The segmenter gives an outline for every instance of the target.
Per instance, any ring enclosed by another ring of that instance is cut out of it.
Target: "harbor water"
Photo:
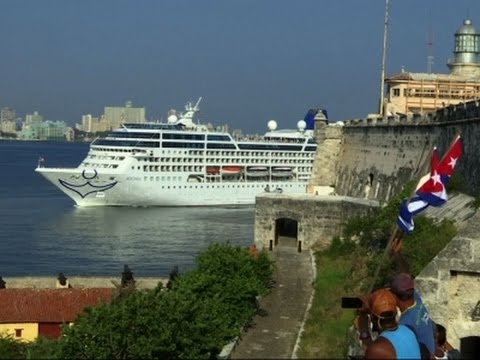
[[[76,167],[87,154],[89,144],[82,143],[5,141],[0,142],[0,276],[57,276],[60,271],[69,276],[77,275],[90,276],[119,276],[126,263],[136,276],[167,276],[174,266],[178,266],[181,272],[193,269],[196,255],[210,244],[216,242],[228,242],[235,245],[248,246],[253,243],[254,207],[182,207],[162,208],[101,207],[82,208],[76,207],[72,200],[34,171],[40,156],[44,159],[46,166]]]

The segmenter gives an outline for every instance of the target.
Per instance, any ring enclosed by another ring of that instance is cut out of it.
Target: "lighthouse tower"
[[[450,69],[450,73],[453,75],[460,75],[468,77],[480,77],[480,34],[472,24],[471,20],[467,19],[457,31],[455,34],[454,58],[449,60],[447,65]]]

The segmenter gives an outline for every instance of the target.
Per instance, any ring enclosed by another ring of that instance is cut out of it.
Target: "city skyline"
[[[269,119],[275,119],[282,128],[293,127],[311,107],[325,107],[332,121],[363,117],[378,110],[385,4],[384,0],[361,2],[352,0],[328,1],[304,0],[300,2],[278,1],[244,1],[230,2],[181,0],[173,2],[111,0],[72,2],[47,0],[40,2],[2,2],[0,14],[0,42],[5,52],[0,61],[0,108],[11,106],[19,117],[37,111],[48,119],[65,121],[73,127],[85,113],[100,116],[106,106],[122,106],[131,99],[135,106],[146,108],[148,119],[166,119],[169,108],[182,110],[185,103],[202,97],[200,120],[217,124],[229,124],[232,129],[241,129],[245,132],[263,132]],[[449,1],[445,0],[401,1],[390,0],[386,74],[390,75],[401,71],[428,72],[428,56],[433,56],[432,73],[448,73],[447,62],[453,55],[454,33],[468,17],[476,28],[480,30],[480,2],[471,0]]]

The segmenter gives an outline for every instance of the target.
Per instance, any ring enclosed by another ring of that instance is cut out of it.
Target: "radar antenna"
[[[431,27],[430,23],[429,30],[426,46],[427,44],[427,73],[432,73],[432,68],[434,63],[433,48],[434,43],[433,42],[433,36]]]
[[[199,107],[198,107],[202,99],[202,97],[199,97],[199,98],[196,104],[195,105],[193,110],[196,111],[200,110],[199,109]]]
[[[381,76],[380,102],[379,107],[379,113],[384,116],[386,115],[385,106],[385,102],[384,87],[386,67],[387,48],[388,26],[388,16],[389,0],[385,0],[385,11],[384,28],[383,51],[382,59]]]

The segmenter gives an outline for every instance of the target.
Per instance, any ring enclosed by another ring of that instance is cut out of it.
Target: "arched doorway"
[[[282,246],[297,247],[298,233],[298,223],[296,220],[288,218],[280,218],[275,220],[275,246]]]

